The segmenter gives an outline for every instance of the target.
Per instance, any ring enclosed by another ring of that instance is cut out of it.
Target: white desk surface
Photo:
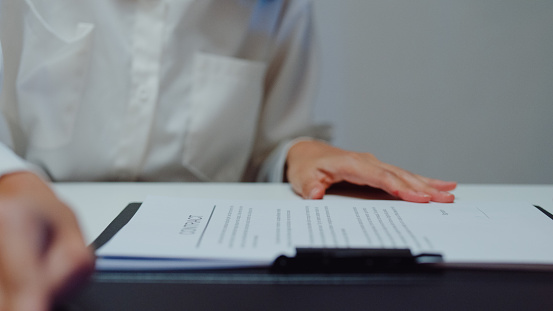
[[[288,184],[250,183],[54,183],[54,188],[57,192],[74,210],[79,220],[87,242],[92,242],[129,202],[142,202],[149,195],[155,195],[197,198],[248,199],[300,199],[291,189]],[[456,196],[456,202],[481,201],[523,201],[538,205],[553,213],[553,185],[514,185],[462,184],[453,192]],[[338,189],[325,197],[326,200],[358,198],[373,199],[390,199],[384,194],[375,190],[363,188],[348,189]]]

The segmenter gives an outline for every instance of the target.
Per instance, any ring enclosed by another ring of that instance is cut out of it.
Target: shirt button
[[[65,106],[65,110],[66,114],[70,115],[74,113],[75,111],[76,110],[74,105],[72,104],[70,104]]]
[[[146,87],[141,87],[139,90],[139,99],[142,101],[147,101],[149,98],[149,93]]]

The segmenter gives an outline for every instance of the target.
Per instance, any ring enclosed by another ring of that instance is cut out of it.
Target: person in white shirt
[[[308,0],[147,0],[125,1],[103,0],[3,0],[0,24],[0,37],[4,43],[5,77],[1,100],[0,135],[0,309],[44,310],[67,284],[90,273],[94,259],[85,245],[73,215],[48,187],[47,181],[196,181],[229,182],[252,181],[289,182],[294,190],[304,198],[320,199],[331,185],[342,181],[381,188],[402,199],[417,202],[452,202],[455,184],[419,176],[380,161],[370,154],[341,150],[324,142],[328,137],[326,129],[312,123],[310,114],[317,77],[317,47],[312,25],[311,4]]]

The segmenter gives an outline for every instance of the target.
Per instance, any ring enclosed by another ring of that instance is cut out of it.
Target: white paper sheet
[[[125,269],[154,268],[159,265],[160,269],[226,267],[270,264],[280,254],[294,255],[296,247],[393,248],[409,248],[414,253],[442,253],[446,262],[479,263],[553,264],[553,221],[531,204],[510,202],[441,204],[437,203],[420,204],[397,201],[339,200],[291,200],[283,201],[186,199],[165,197],[149,197],[128,224],[97,252],[97,269]],[[156,260],[162,258],[175,260]]]

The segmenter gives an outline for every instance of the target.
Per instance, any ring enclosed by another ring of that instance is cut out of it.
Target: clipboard
[[[277,258],[269,269],[270,273],[283,273],[287,274],[294,273],[300,274],[311,273],[371,273],[428,272],[435,269],[431,264],[443,262],[442,256],[438,254],[426,254],[413,255],[409,249],[351,249],[329,248],[297,248],[295,257],[281,256]],[[127,205],[122,211],[91,244],[92,248],[97,250],[106,243],[120,230],[128,223],[140,208],[141,203],[135,202]]]
[[[368,310],[390,310],[397,309],[420,310],[465,310],[469,309],[486,310],[514,310],[519,309],[542,310],[553,310],[553,271],[456,268],[436,269],[414,269],[383,269],[375,273],[363,273],[353,270],[335,270],[329,271],[319,267],[310,271],[306,270],[306,262],[313,261],[313,256],[322,262],[328,262],[328,256],[343,256],[330,250],[327,254],[298,252],[296,266],[288,270],[274,272],[275,267],[264,269],[257,268],[247,269],[151,272],[146,271],[118,272],[96,272],[92,281],[80,294],[61,304],[57,310],[179,310],[204,310]],[[140,207],[140,203],[130,203],[91,245],[97,248],[105,243],[130,220]],[[394,253],[395,256],[413,259],[408,253]],[[536,207],[552,219],[552,215],[542,208]],[[439,262],[438,257],[433,257],[434,263]],[[386,254],[386,261],[393,257]],[[366,253],[356,257],[365,257]]]

